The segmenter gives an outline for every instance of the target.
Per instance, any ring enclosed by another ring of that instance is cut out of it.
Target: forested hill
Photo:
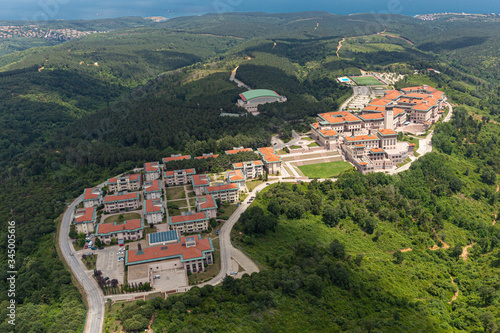
[[[220,153],[233,146],[260,147],[269,144],[271,135],[278,133],[284,141],[291,137],[291,130],[306,131],[317,113],[335,110],[351,95],[351,89],[336,83],[336,77],[366,70],[389,71],[407,75],[395,88],[426,83],[441,88],[459,108],[452,124],[436,128],[436,153],[399,178],[346,177],[337,186],[287,189],[283,193],[301,204],[290,210],[285,198],[263,198],[258,204],[281,222],[265,236],[280,239],[284,224],[301,228],[293,236],[307,234],[314,225],[294,224],[294,211],[316,226],[322,221],[339,221],[366,239],[362,246],[375,252],[391,251],[389,235],[398,241],[397,245],[411,246],[427,254],[404,257],[405,263],[424,268],[419,260],[434,261],[445,270],[440,276],[420,274],[421,285],[411,293],[434,306],[430,312],[401,294],[389,295],[379,288],[368,268],[380,274],[393,259],[377,258],[379,264],[360,269],[352,258],[366,250],[354,247],[348,232],[341,237],[351,259],[333,254],[325,237],[320,247],[311,249],[309,243],[292,253],[284,246],[275,261],[265,259],[265,246],[247,225],[239,242],[257,256],[269,270],[258,277],[248,277],[240,282],[226,281],[223,289],[207,290],[175,300],[181,303],[154,303],[162,325],[171,325],[167,331],[197,331],[192,324],[219,304],[228,313],[226,331],[233,331],[239,320],[252,321],[251,331],[265,331],[272,321],[283,324],[290,318],[309,318],[308,325],[321,329],[325,318],[305,315],[312,310],[321,310],[318,314],[330,317],[335,306],[314,290],[316,285],[345,306],[345,314],[335,319],[336,328],[354,329],[368,313],[370,327],[381,318],[386,322],[411,313],[404,326],[414,319],[430,329],[484,330],[497,316],[496,297],[490,297],[496,280],[489,281],[480,295],[477,276],[463,272],[456,255],[459,246],[474,242],[482,246],[471,258],[474,271],[488,268],[488,274],[498,274],[493,262],[498,249],[498,226],[486,224],[498,209],[495,187],[499,164],[497,132],[500,111],[498,25],[494,22],[429,22],[398,15],[379,16],[368,14],[342,16],[320,12],[288,14],[234,13],[177,18],[160,23],[143,23],[141,18],[72,22],[67,25],[76,29],[111,30],[104,34],[94,34],[56,45],[38,47],[0,57],[0,254],[5,269],[6,221],[13,219],[17,222],[18,313],[18,332],[80,332],[85,310],[80,296],[55,251],[56,219],[82,190],[144,163],[179,152],[197,156],[207,152]],[[247,116],[235,103],[243,89],[228,81],[229,74],[238,65],[238,77],[253,87],[273,89],[287,96],[288,102],[263,106],[258,117]],[[463,274],[460,288],[466,296],[455,313],[447,301],[452,289],[446,272]],[[214,163],[206,159],[194,166],[201,171],[219,171],[231,163],[227,158]],[[456,247],[456,252],[424,252],[440,239]],[[339,271],[353,275],[348,284],[339,285],[334,278]],[[382,203],[366,196],[362,186],[367,186],[383,197]],[[479,212],[460,220],[463,206]],[[242,117],[220,117],[221,109]],[[0,326],[0,332],[13,331],[5,321]],[[351,206],[337,210],[343,199],[351,202]],[[387,210],[396,204],[400,205],[397,216]],[[350,303],[365,306],[359,311],[348,307]],[[4,316],[6,294],[0,298]],[[0,286],[6,289],[4,268]],[[284,209],[273,210],[280,199]],[[280,322],[275,315],[281,312],[286,314]],[[342,48],[336,53],[339,41],[345,38]],[[437,171],[439,165],[446,165],[445,173]],[[185,307],[193,309],[191,317],[186,315]],[[363,294],[351,291],[361,285]],[[442,73],[426,72],[427,68],[437,69]],[[296,269],[292,256],[301,261]],[[388,208],[376,213],[374,207]],[[394,312],[400,304],[404,310]],[[405,264],[396,269],[404,272]],[[322,268],[312,269],[319,262]]]

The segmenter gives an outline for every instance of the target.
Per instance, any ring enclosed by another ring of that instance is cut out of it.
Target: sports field
[[[354,77],[351,77],[351,79],[355,81],[357,84],[365,86],[374,85],[384,85],[380,81],[373,76],[358,76]]]
[[[299,169],[303,172],[305,176],[312,178],[328,178],[337,177],[341,172],[352,169],[354,167],[350,163],[342,161],[334,161],[336,162],[323,163],[306,165],[298,166]]]

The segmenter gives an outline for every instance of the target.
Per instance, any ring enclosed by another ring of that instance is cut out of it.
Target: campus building
[[[235,184],[237,185],[239,189],[241,189],[245,188],[245,184],[246,178],[240,170],[231,170],[233,171],[228,171],[226,172],[227,182],[229,184]]]
[[[216,201],[212,195],[206,195],[204,196],[198,196],[196,199],[196,203],[197,211],[200,212],[206,212],[208,216],[208,218],[216,218],[217,216],[217,211],[218,207]]]
[[[147,224],[151,225],[163,222],[163,217],[165,212],[163,202],[159,199],[150,199],[148,200],[144,200],[143,205],[143,210],[144,218]]]
[[[255,115],[258,114],[258,105],[269,103],[280,102],[286,102],[287,98],[278,94],[274,91],[266,89],[255,89],[244,92],[239,95],[240,99],[238,99],[237,104],[238,106],[242,107],[249,112]]]
[[[106,195],[104,202],[104,212],[108,213],[138,209],[139,205],[139,192],[134,192],[136,193],[132,193],[117,195]]]
[[[207,212],[199,212],[197,213],[186,213],[186,215],[178,216],[173,216],[169,217],[170,228],[173,230],[177,230],[181,235],[185,233],[189,233],[200,232],[207,230],[209,226],[209,218]]]
[[[157,179],[149,182],[145,182],[143,186],[144,190],[145,199],[157,199],[161,198],[162,194],[161,180]]]
[[[197,171],[193,168],[191,169],[187,169],[171,171],[165,171],[164,173],[165,185],[168,186],[185,185],[191,183],[191,176],[195,175]]]
[[[191,157],[190,155],[172,154],[171,157],[167,157],[162,159],[162,162],[165,164],[172,161],[177,161],[182,160],[191,159]]]
[[[86,208],[79,209],[75,212],[73,221],[75,228],[78,233],[85,233],[83,234],[93,233],[96,223],[96,211],[97,211],[96,207],[88,207]]]
[[[174,230],[167,230],[169,231],[165,231],[154,233],[150,233],[148,236],[149,242],[149,246],[164,245],[175,243],[179,242],[180,238],[178,231]]]
[[[139,244],[137,250],[128,250],[125,254],[125,265],[130,266],[142,264],[150,264],[146,269],[149,273],[148,279],[152,284],[153,276],[162,271],[173,269],[183,268],[190,273],[200,272],[205,270],[205,265],[212,265],[214,248],[210,238],[203,239],[198,235],[182,237],[176,242],[165,245],[160,245],[144,248]]]
[[[238,185],[234,184],[225,184],[221,185],[209,186],[205,188],[205,193],[208,195],[212,195],[215,200],[219,199],[222,202],[226,202],[233,203],[238,201],[239,197],[239,189]]]
[[[390,169],[395,165],[404,161],[408,156],[413,154],[414,146],[406,142],[397,142],[397,134],[394,130],[388,129],[380,129],[373,132],[375,134],[344,137],[341,146],[342,151],[346,159],[354,165],[360,172],[365,173],[379,170]]]
[[[192,175],[191,178],[191,182],[193,186],[193,189],[197,197],[198,196],[205,194],[205,191],[208,186],[210,186],[210,181],[209,177],[205,174],[200,174],[202,175]]]
[[[108,179],[107,184],[109,192],[113,193],[117,193],[125,191],[139,191],[141,188],[141,174],[132,174],[116,178],[112,178]]]
[[[93,207],[101,205],[103,200],[102,192],[100,188],[88,188],[84,190],[83,197],[83,204],[85,208]]]
[[[144,167],[145,181],[152,181],[157,179],[160,178],[161,174],[161,168],[159,162],[150,162],[144,164]]]
[[[252,179],[257,178],[262,175],[263,175],[264,171],[264,166],[263,162],[259,160],[254,161],[235,163],[232,164],[234,170],[240,170],[244,176],[248,179]]]
[[[96,237],[100,239],[100,241],[106,244],[110,244],[113,238],[117,239],[122,239],[125,241],[132,241],[141,239],[143,236],[143,229],[144,227],[142,219],[131,220],[125,221],[121,224],[113,223],[105,223],[97,225],[96,233]]]
[[[225,151],[225,154],[228,155],[236,154],[242,152],[251,152],[254,150],[251,148],[235,147],[231,150],[229,150]]]
[[[203,159],[212,158],[216,158],[220,155],[218,154],[208,153],[209,154],[204,154],[201,156],[194,157],[197,159]]]
[[[269,174],[277,174],[281,169],[281,165],[282,161],[280,156],[275,153],[275,149],[274,149],[270,147],[261,147],[263,148],[258,148],[258,152],[262,161],[263,161],[264,165],[264,166]]]

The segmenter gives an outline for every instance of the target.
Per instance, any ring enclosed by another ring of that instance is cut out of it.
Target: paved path
[[[241,81],[237,79],[236,80],[235,74],[236,76],[236,72],[239,67],[238,65],[231,73],[230,77],[230,81],[234,82],[236,83],[238,87],[243,87],[249,90],[251,90],[251,88],[247,85]]]
[[[85,292],[88,305],[88,309],[85,328],[85,332],[91,333],[100,332],[103,325],[104,317],[104,296],[100,288],[95,280],[85,272],[81,264],[80,260],[75,257],[70,238],[69,237],[69,230],[73,213],[75,208],[82,201],[82,196],[80,196],[69,206],[64,214],[60,229],[59,238],[59,246],[65,260],[83,288]]]

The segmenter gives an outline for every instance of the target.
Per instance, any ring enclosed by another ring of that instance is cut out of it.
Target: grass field
[[[183,193],[185,199],[185,193],[183,185],[178,187],[168,188],[166,189],[167,199],[170,200],[174,200],[183,198]]]
[[[372,76],[361,76],[357,77],[351,77],[351,79],[355,81],[357,84],[365,86],[372,85],[383,85],[379,80]]]
[[[298,167],[305,175],[311,178],[329,178],[338,176],[341,172],[354,168],[350,163],[342,161],[335,161],[335,162],[315,164],[299,166]]]
[[[126,220],[140,219],[141,217],[142,216],[138,213],[121,213],[123,214],[118,214],[107,217],[104,221],[104,223],[110,223],[128,221]],[[121,219],[118,217],[122,216],[123,218]]]
[[[315,142],[311,142],[313,143],[308,144],[308,147],[318,147],[319,145]]]

